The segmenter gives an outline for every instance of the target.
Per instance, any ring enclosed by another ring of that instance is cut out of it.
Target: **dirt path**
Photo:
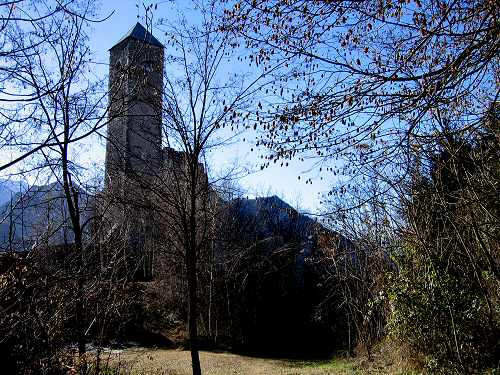
[[[204,375],[230,375],[234,374],[243,375],[324,375],[328,374],[339,375],[361,374],[352,364],[342,360],[328,361],[299,361],[256,358],[226,353],[200,352],[200,358]],[[191,363],[189,351],[173,350],[160,350],[136,348],[122,351],[114,351],[109,353],[109,362],[119,366],[121,373],[134,375],[143,374],[191,375]]]

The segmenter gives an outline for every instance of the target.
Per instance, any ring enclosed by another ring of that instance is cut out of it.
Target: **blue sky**
[[[312,168],[313,162],[290,161],[287,168],[280,167],[280,162],[260,171],[260,156],[267,150],[255,148],[254,134],[243,134],[235,139],[232,144],[224,148],[215,150],[207,155],[207,160],[211,172],[215,176],[236,165],[255,172],[249,173],[238,182],[248,196],[276,194],[284,199],[290,204],[301,209],[306,212],[316,212],[319,207],[320,193],[328,190],[329,185],[328,181],[320,179],[317,169]],[[135,0],[102,0],[100,12],[102,16],[112,14],[106,21],[94,24],[90,37],[89,44],[93,53],[92,60],[94,64],[90,74],[96,78],[107,79],[109,50],[137,21],[143,22],[144,12],[142,2]],[[89,169],[96,169],[102,171],[104,167],[105,145],[104,139],[92,139],[90,144],[83,147],[79,152],[83,159],[95,165]],[[167,19],[171,13],[171,1],[159,1],[155,14],[155,18],[161,17]],[[153,33],[160,41],[164,40],[162,33],[158,30],[153,29]],[[305,183],[309,178],[313,178],[313,185]],[[8,158],[9,156],[0,154],[0,158]],[[251,148],[257,149],[257,152],[250,152]],[[169,74],[167,65],[165,74]]]
[[[276,194],[282,197],[291,204],[309,212],[317,211],[320,199],[319,194],[328,190],[329,184],[327,180],[321,180],[316,169],[312,168],[313,162],[306,162],[292,161],[287,168],[280,167],[278,163],[262,171],[260,169],[260,154],[266,151],[261,149],[259,153],[253,153],[249,151],[254,145],[253,137],[249,134],[240,136],[232,145],[218,150],[207,155],[210,168],[216,175],[236,164],[254,171],[239,181],[249,196],[259,195]],[[104,76],[107,74],[108,50],[138,21],[142,22],[144,13],[142,3],[135,0],[107,0],[102,2],[101,14],[106,15],[113,12],[112,16],[106,21],[95,25],[90,40],[90,47],[95,52],[96,74]],[[159,2],[156,18],[160,17],[167,18],[170,10],[168,2]],[[94,147],[95,157],[103,159],[105,150]],[[163,38],[159,30],[152,31],[161,42]],[[313,184],[306,184],[306,176],[313,179]],[[299,175],[303,176],[298,180]],[[243,143],[243,138],[247,139]]]

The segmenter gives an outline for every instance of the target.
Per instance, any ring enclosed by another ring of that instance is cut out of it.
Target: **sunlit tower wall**
[[[105,173],[105,194],[106,200],[104,218],[107,238],[114,237],[123,240],[125,252],[127,273],[138,279],[147,279],[151,277],[152,245],[154,234],[154,224],[150,199],[155,179],[159,173],[162,161],[161,140],[161,118],[164,56],[164,46],[138,22],[119,42],[110,49],[109,80],[109,120],[107,134]]]

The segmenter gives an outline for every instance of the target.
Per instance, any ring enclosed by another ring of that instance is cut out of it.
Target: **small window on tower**
[[[115,72],[118,76],[122,74],[123,67],[122,66],[121,62],[119,61],[115,63]]]
[[[145,73],[149,73],[153,71],[153,63],[151,61],[147,61],[143,63],[143,65]]]

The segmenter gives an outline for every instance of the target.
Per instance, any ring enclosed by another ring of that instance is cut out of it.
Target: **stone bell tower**
[[[106,182],[110,188],[117,183],[121,184],[116,174],[123,175],[131,179],[141,180],[157,173],[161,163],[161,119],[163,72],[163,45],[138,22],[117,44],[110,49],[110,61],[109,84],[110,103],[108,133],[108,140],[106,150]]]
[[[135,278],[144,279],[151,278],[151,266],[152,262],[151,245],[153,226],[150,205],[151,187],[161,169],[161,121],[164,51],[163,45],[139,23],[138,23],[110,49],[109,88],[109,120],[107,134],[105,184],[106,208],[104,214],[108,235],[122,239],[128,261],[127,272]]]

